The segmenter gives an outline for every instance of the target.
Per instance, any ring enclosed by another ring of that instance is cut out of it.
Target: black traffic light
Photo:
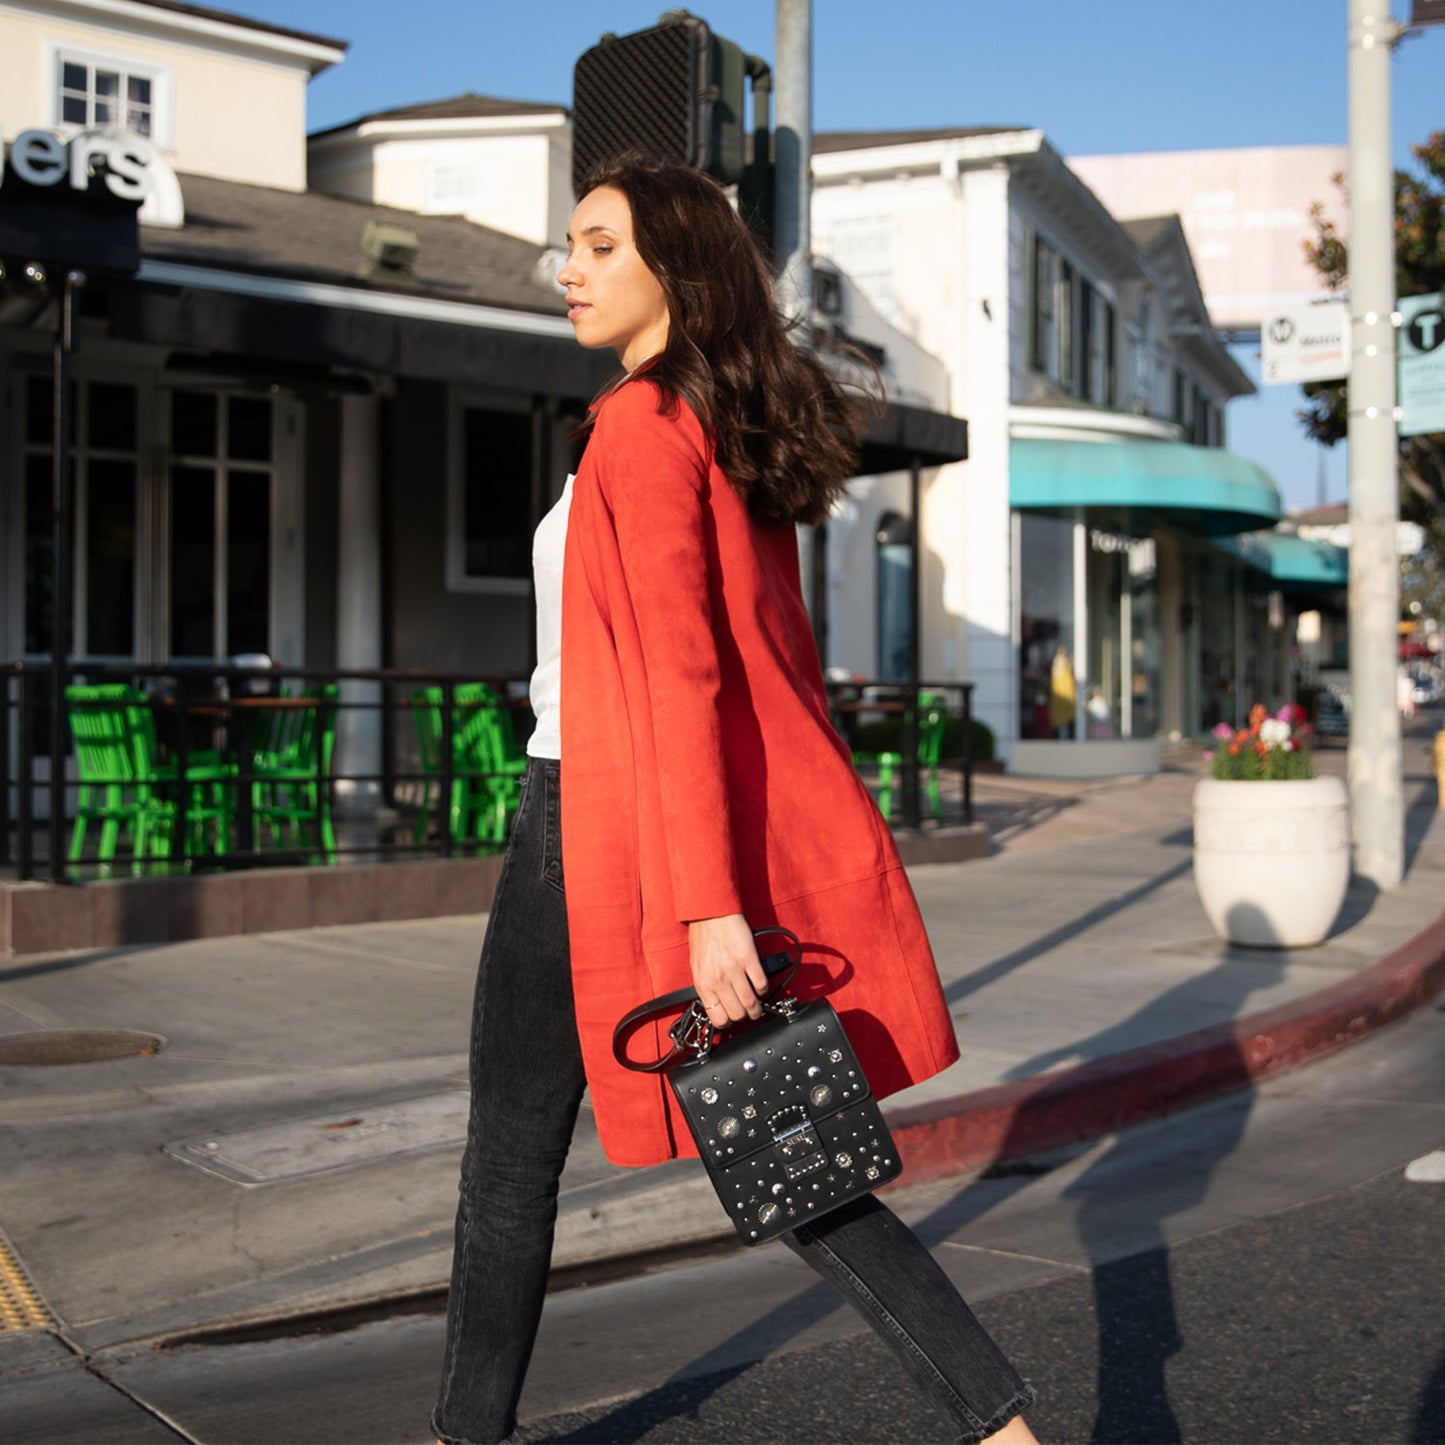
[[[654,27],[622,36],[609,34],[580,57],[574,69],[573,112],[573,189],[597,162],[626,149],[635,149],[697,167],[729,185],[738,182],[744,174],[744,108],[747,74],[759,64],[735,45],[713,34],[705,21],[682,10],[668,11]]]

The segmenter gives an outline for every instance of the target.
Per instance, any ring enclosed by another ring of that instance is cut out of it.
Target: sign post
[[[1394,187],[1390,158],[1391,52],[1400,31],[1378,0],[1349,0],[1349,110],[1351,367],[1348,404],[1350,558],[1348,620],[1351,719],[1348,761],[1354,872],[1383,889],[1398,886],[1404,872],[1404,818],[1400,719],[1396,703],[1395,627],[1399,616],[1399,565],[1395,547],[1398,516],[1398,439],[1396,427]]]

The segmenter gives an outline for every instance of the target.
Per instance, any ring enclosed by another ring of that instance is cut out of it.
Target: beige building
[[[28,5],[7,0],[0,4],[0,93],[7,136],[35,126],[66,136],[94,128],[123,128],[150,139],[165,160],[197,175],[300,192],[306,188],[305,89],[312,76],[344,59],[345,43],[185,5],[122,0],[102,5],[90,0],[60,0]]]
[[[312,135],[309,140],[310,186],[326,193],[429,215],[457,215],[543,246],[561,246],[572,206],[570,121],[564,106],[529,104],[468,94],[440,101],[377,112]]]

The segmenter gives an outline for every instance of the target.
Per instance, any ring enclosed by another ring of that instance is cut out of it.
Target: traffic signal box
[[[573,190],[598,161],[630,148],[695,166],[731,186],[744,176],[744,108],[749,59],[739,47],[713,34],[705,20],[681,10],[667,13],[655,27],[625,35],[608,34],[578,59],[574,71],[573,112]]]

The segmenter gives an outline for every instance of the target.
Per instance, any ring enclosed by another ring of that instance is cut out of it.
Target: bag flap
[[[779,1148],[786,1154],[788,1133],[809,1124],[816,1125],[872,1096],[871,1089],[834,1009],[820,1000],[801,1008],[792,1018],[770,1016],[716,1048],[709,1057],[670,1070],[668,1077],[702,1154],[715,1168],[728,1168],[764,1150]]]

